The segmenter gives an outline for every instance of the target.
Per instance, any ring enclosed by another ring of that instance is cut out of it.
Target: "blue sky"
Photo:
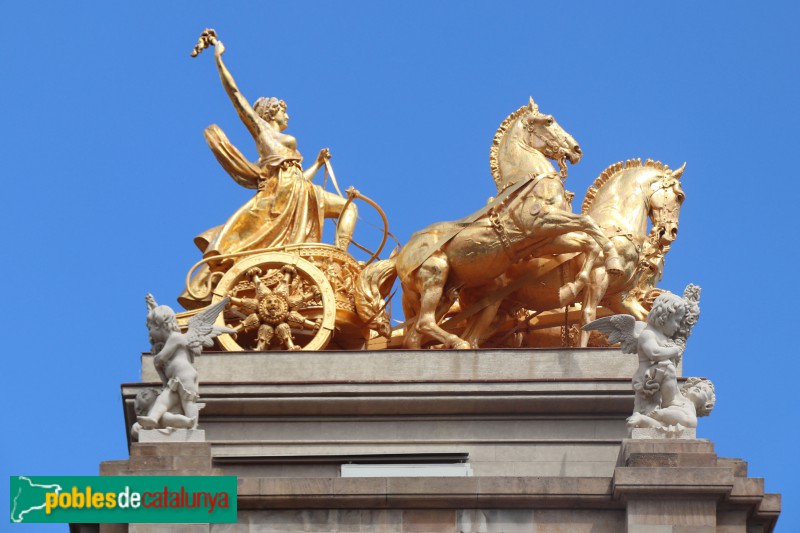
[[[794,158],[798,139],[798,7],[788,2],[576,3],[504,2],[501,7],[472,2],[366,3],[186,3],[3,3],[4,79],[0,88],[5,244],[0,274],[4,287],[5,360],[0,385],[3,404],[2,475],[94,475],[99,461],[127,457],[119,384],[139,380],[139,352],[148,349],[143,297],[149,290],[163,303],[174,303],[187,270],[199,257],[191,237],[224,220],[252,194],[229,180],[204,143],[202,128],[216,122],[245,154],[255,159],[254,147],[219,84],[210,53],[191,60],[189,53],[203,27],[215,27],[227,47],[226,61],[248,99],[263,95],[285,98],[300,150],[310,161],[321,147],[330,147],[340,186],[353,185],[382,205],[400,242],[431,222],[459,218],[480,207],[493,190],[487,159],[491,139],[502,118],[532,97],[580,142],[586,157],[569,172],[568,186],[581,198],[588,185],[609,164],[632,157],[660,159],[674,168],[687,161],[680,235],[668,257],[662,287],[679,293],[689,281],[703,286],[702,315],[685,356],[685,374],[711,377],[717,388],[717,408],[700,423],[699,436],[711,439],[720,455],[747,459],[751,476],[765,477],[767,491],[784,493],[783,513],[777,532],[800,531],[796,451],[795,377],[799,369],[793,323],[797,304],[797,183]],[[7,485],[0,483],[0,501],[8,505]],[[368,241],[370,230],[365,222],[357,231]],[[364,208],[366,222],[378,220]]]

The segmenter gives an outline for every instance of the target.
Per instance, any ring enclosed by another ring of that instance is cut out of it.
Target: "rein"
[[[519,148],[530,153],[538,153],[558,162],[559,167],[559,174],[563,185],[566,181],[568,168],[566,164],[566,153],[564,149],[555,143],[546,140],[540,136],[535,132],[529,132],[542,142],[545,146],[544,150],[539,150],[526,144],[525,142],[520,139],[516,141]]]

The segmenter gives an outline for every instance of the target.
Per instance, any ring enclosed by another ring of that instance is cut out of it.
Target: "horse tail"
[[[365,267],[356,280],[355,285],[354,297],[356,309],[359,316],[369,328],[376,330],[380,335],[390,339],[391,333],[391,327],[390,318],[385,309],[387,304],[384,299],[389,293],[397,275],[395,258],[373,262]]]

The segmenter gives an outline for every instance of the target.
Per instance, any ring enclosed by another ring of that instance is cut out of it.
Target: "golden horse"
[[[563,185],[567,160],[574,164],[580,161],[582,153],[576,141],[560,127],[551,115],[542,114],[531,98],[530,103],[510,115],[502,124],[494,140],[492,164],[502,171],[503,180],[498,183],[499,195],[484,208],[459,221],[434,224],[412,235],[408,243],[392,258],[369,265],[358,277],[356,291],[356,306],[361,317],[368,322],[382,312],[383,300],[396,276],[400,277],[403,293],[403,307],[407,321],[404,345],[408,348],[421,348],[424,337],[430,337],[450,348],[463,349],[471,347],[471,343],[441,328],[437,323],[463,289],[490,291],[502,285],[504,275],[515,262],[534,253],[547,254],[582,252],[586,258],[580,275],[587,279],[602,251],[605,272],[621,272],[622,264],[613,245],[589,216],[571,213]],[[480,310],[477,316],[481,323],[490,323],[500,304],[499,300]],[[562,174],[556,173],[548,158],[558,162]]]
[[[586,280],[579,275],[566,292],[559,282],[571,272],[580,269],[585,258],[578,256],[553,268],[558,258],[530,257],[511,266],[505,275],[504,283],[508,286],[515,284],[520,285],[504,299],[503,308],[509,312],[521,307],[535,311],[548,311],[581,301],[581,327],[595,319],[597,307],[601,301],[615,313],[631,314],[638,320],[645,321],[647,312],[637,297],[644,297],[661,277],[664,255],[677,237],[680,209],[685,197],[680,180],[686,164],[673,171],[667,166],[653,161],[630,160],[612,165],[600,174],[588,191],[581,211],[592,218],[604,231],[613,244],[622,262],[622,275],[609,276],[603,264],[596,264]],[[474,347],[490,336],[487,326],[477,318],[471,318],[463,335]],[[461,293],[459,301],[463,309],[486,295],[480,291],[466,290]],[[588,345],[589,333],[581,331],[580,346]],[[653,225],[648,233],[648,218]]]

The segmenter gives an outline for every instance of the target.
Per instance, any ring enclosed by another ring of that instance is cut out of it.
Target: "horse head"
[[[685,194],[682,189],[680,179],[686,167],[685,163],[680,168],[673,171],[666,169],[660,178],[651,183],[649,200],[650,208],[650,216],[653,226],[653,233],[657,233],[658,243],[662,246],[668,246],[677,239],[679,218],[681,206],[685,198]]]
[[[531,175],[540,175],[554,172],[554,168],[548,159],[558,162],[561,175],[566,178],[567,169],[566,161],[576,165],[582,157],[582,151],[573,137],[564,131],[551,115],[541,113],[531,97],[527,105],[520,107],[503,121],[495,134],[490,152],[490,166],[495,183],[499,191]]]
[[[582,154],[580,147],[573,137],[564,130],[556,121],[552,115],[540,113],[538,108],[531,96],[526,112],[521,116],[521,124],[525,131],[523,139],[524,144],[540,152],[552,160],[557,161],[562,176],[566,178],[566,160],[575,165],[580,161]]]

